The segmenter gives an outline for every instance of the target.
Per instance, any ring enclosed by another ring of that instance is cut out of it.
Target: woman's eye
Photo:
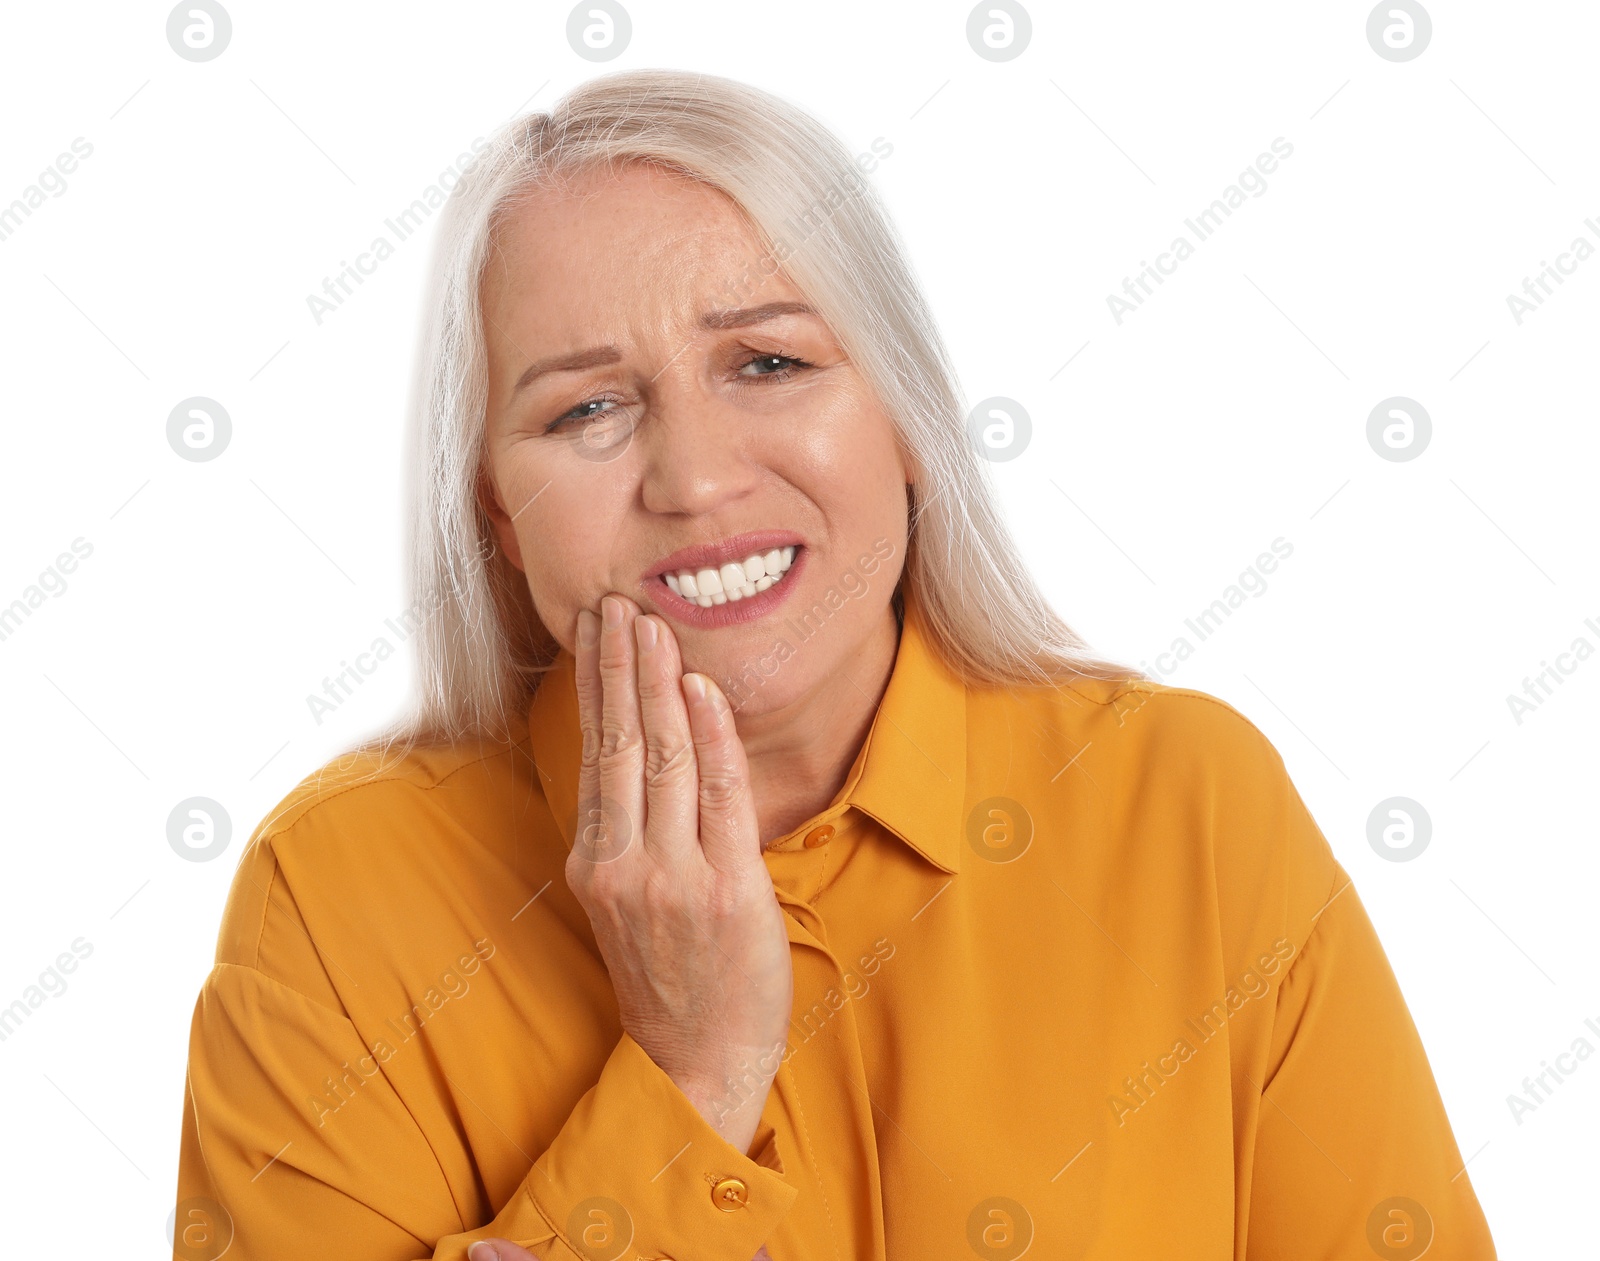
[[[596,398],[582,402],[557,419],[549,428],[553,428],[569,420],[587,420],[604,413],[598,409],[616,406],[613,400]]]
[[[785,378],[796,368],[810,367],[807,362],[796,357],[772,354],[762,354],[746,362],[740,370],[740,375],[751,377],[774,377]],[[753,367],[763,369],[753,373],[744,371]]]

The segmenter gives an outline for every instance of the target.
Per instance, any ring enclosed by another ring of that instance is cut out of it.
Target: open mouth
[[[703,608],[739,601],[756,595],[782,582],[794,563],[799,547],[790,545],[761,552],[753,552],[742,560],[696,570],[669,571],[660,576],[674,594]]]

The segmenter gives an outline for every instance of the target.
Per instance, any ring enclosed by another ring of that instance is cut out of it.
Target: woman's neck
[[[867,735],[893,672],[899,645],[901,622],[888,604],[868,635],[843,655],[839,668],[816,688],[783,708],[738,720],[738,730],[745,747],[763,849],[827,807],[842,786]]]

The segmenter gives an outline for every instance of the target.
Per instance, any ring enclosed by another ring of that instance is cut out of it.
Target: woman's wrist
[[[744,1090],[709,1089],[701,1085],[678,1083],[679,1087],[701,1115],[730,1145],[749,1155],[770,1088],[770,1079],[756,1083],[748,1083]]]

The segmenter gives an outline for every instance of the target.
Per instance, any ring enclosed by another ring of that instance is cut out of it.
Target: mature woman
[[[884,212],[848,151],[804,112],[751,88],[702,75],[644,71],[601,78],[500,133],[448,208],[414,489],[423,702],[414,722],[307,779],[258,829],[238,871],[192,1027],[175,1245],[181,1258],[677,1258],[682,1261],[1076,1258],[1492,1258],[1493,1248],[1414,1026],[1363,907],[1266,738],[1228,704],[1096,658],[1050,608],[1004,531],[939,338]]]

